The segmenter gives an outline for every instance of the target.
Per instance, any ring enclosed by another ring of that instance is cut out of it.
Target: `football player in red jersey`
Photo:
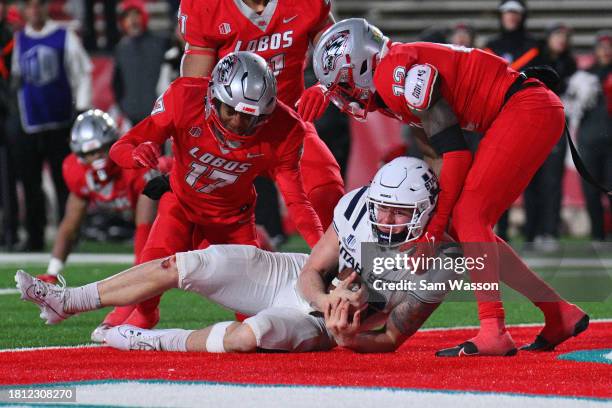
[[[313,54],[313,65],[317,78],[326,89],[327,96],[342,110],[361,120],[365,119],[368,112],[377,110],[423,130],[421,141],[442,158],[438,207],[427,228],[426,238],[437,241],[447,229],[452,214],[452,231],[465,246],[466,256],[477,257],[487,253],[488,257],[483,271],[470,271],[472,281],[478,283],[500,282],[499,256],[509,256],[515,265],[510,274],[502,274],[502,280],[534,302],[544,313],[546,324],[534,343],[524,346],[526,350],[549,350],[588,327],[588,316],[578,307],[565,301],[521,261],[508,245],[493,234],[493,227],[499,217],[518,197],[564,131],[564,112],[562,102],[543,83],[511,69],[504,60],[480,50],[441,44],[423,43],[391,43],[378,29],[362,19],[349,19],[335,24],[323,34]],[[512,355],[516,353],[514,341],[506,329],[504,311],[499,291],[476,291],[481,326],[477,336],[458,346],[438,352],[438,356],[483,355]],[[475,130],[484,134],[474,158],[468,149],[461,129]]]
[[[134,241],[135,264],[138,264],[140,255],[145,243],[156,213],[156,203],[141,193],[147,182],[159,173],[148,169],[123,169],[108,159],[108,151],[119,135],[113,119],[106,113],[100,110],[90,110],[78,116],[72,128],[70,145],[72,152],[63,162],[63,176],[70,193],[67,201],[65,215],[59,227],[46,274],[37,277],[52,284],[62,280],[61,272],[71,249],[89,205],[93,203],[99,207],[119,212],[132,212],[136,226]],[[107,315],[102,325],[115,326],[127,319],[135,308],[127,306],[117,308]],[[92,334],[92,341],[101,342],[100,330],[96,329]]]
[[[304,120],[311,121],[320,117],[328,104],[320,86],[316,85],[304,91],[304,69],[309,45],[316,43],[321,33],[334,22],[330,9],[330,0],[299,1],[293,0],[181,0],[179,16],[179,26],[187,44],[182,63],[182,76],[197,77],[208,76],[217,59],[235,51],[251,51],[265,58],[272,68],[278,83],[278,99],[293,108],[297,106],[298,112]],[[337,162],[325,144],[319,137],[312,123],[307,123],[307,131],[304,143],[304,153],[301,160],[304,188],[324,228],[330,226],[333,216],[333,209],[344,193],[343,182]]]
[[[278,185],[297,228],[311,247],[320,239],[323,229],[304,191],[299,165],[306,129],[297,114],[277,99],[274,75],[264,59],[255,54],[243,51],[229,54],[217,63],[210,79],[186,77],[176,79],[157,101],[151,115],[133,128],[111,147],[110,157],[123,168],[157,167],[161,146],[168,137],[173,137],[174,164],[170,176],[171,191],[161,197],[157,216],[142,254],[141,261],[148,261],[183,251],[205,247],[211,244],[235,244],[258,245],[255,231],[254,210],[256,195],[253,184],[254,178],[264,172],[271,174]],[[124,322],[145,328],[154,326],[159,318],[158,297],[139,305],[138,309],[145,318]]]

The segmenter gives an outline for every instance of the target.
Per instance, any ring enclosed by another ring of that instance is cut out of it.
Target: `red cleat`
[[[489,318],[481,320],[481,327],[477,336],[455,347],[439,350],[435,355],[439,357],[487,356],[513,356],[517,354],[517,350],[514,341],[509,332],[505,329],[504,318]]]
[[[549,304],[546,309],[547,313],[545,326],[532,343],[521,347],[521,350],[528,351],[552,351],[557,346],[570,338],[578,335],[586,330],[589,324],[589,317],[582,309],[575,305],[567,302],[558,302]]]

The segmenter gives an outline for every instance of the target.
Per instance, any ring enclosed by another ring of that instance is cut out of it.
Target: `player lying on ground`
[[[145,244],[156,214],[156,203],[141,193],[149,180],[159,175],[158,170],[146,169],[122,169],[108,158],[110,146],[120,137],[113,119],[106,113],[100,110],[90,110],[77,117],[71,131],[70,147],[73,152],[63,161],[63,177],[70,192],[67,200],[65,214],[59,226],[46,274],[37,277],[49,283],[57,283],[73,245],[78,234],[89,205],[93,204],[100,208],[124,214],[133,218],[136,227],[134,235],[134,246],[135,264],[139,263],[140,254]],[[122,308],[117,308],[107,315],[103,324],[116,323],[111,325],[120,324],[134,313],[135,306],[127,306]],[[92,340],[100,343],[103,339],[97,328],[92,334]],[[171,161],[162,160],[162,169],[170,168]]]
[[[174,256],[142,264],[107,279],[77,288],[62,288],[40,281],[21,271],[17,271],[16,280],[22,294],[21,298],[37,304],[48,324],[57,323],[77,313],[98,309],[102,307],[135,303],[175,288],[197,293],[229,309],[253,316],[242,322],[222,322],[201,330],[146,330],[127,325],[115,327],[106,332],[106,343],[119,349],[149,349],[171,351],[249,352],[259,349],[292,351],[328,350],[338,344],[360,352],[385,352],[394,350],[420,327],[444,298],[446,292],[433,290],[397,291],[375,291],[369,278],[380,278],[390,282],[416,278],[409,270],[391,271],[376,276],[362,266],[361,242],[372,242],[387,250],[419,238],[435,206],[438,183],[433,173],[423,161],[410,158],[399,158],[380,169],[370,186],[354,190],[343,197],[335,210],[333,225],[315,247],[311,255],[265,252],[252,246],[238,245],[215,245],[203,250],[178,253]],[[355,272],[342,281],[335,281],[336,289],[324,294],[324,277],[337,274],[340,268],[349,267],[362,273],[359,280]],[[455,278],[454,270],[428,270],[418,277],[431,282],[446,282]],[[460,250],[455,244],[441,245],[438,256],[442,258],[460,256]],[[384,331],[369,331],[386,323]],[[356,291],[350,290],[356,282],[362,282]]]
[[[531,300],[544,313],[546,324],[533,343],[523,348],[533,351],[549,350],[588,327],[588,315],[578,307],[566,301],[524,264],[506,243],[494,234],[493,227],[501,215],[519,196],[562,135],[564,128],[564,109],[560,99],[535,76],[549,82],[550,73],[540,70],[529,77],[510,68],[504,60],[481,50],[442,44],[424,43],[393,43],[376,28],[363,19],[348,19],[335,24],[322,35],[313,53],[313,68],[328,97],[343,111],[364,121],[370,111],[378,111],[422,130],[420,139],[428,151],[442,158],[438,206],[424,236],[438,240],[448,229],[460,243],[471,243],[463,247],[467,257],[476,258],[487,252],[485,267],[480,271],[470,270],[471,282],[484,283],[499,282],[502,272],[499,260],[508,257],[513,263],[512,276],[507,276],[505,282]],[[476,291],[480,331],[476,336],[457,346],[440,351],[439,356],[482,355],[516,355],[515,344],[505,326],[505,314],[499,290]],[[461,129],[479,131],[483,136],[473,159]]]

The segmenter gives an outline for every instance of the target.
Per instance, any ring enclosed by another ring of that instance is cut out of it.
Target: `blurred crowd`
[[[172,32],[160,33],[150,30],[147,4],[141,0],[78,0],[61,2],[63,11],[82,23],[78,35],[69,25],[50,18],[55,1],[29,0],[10,2],[0,0],[0,215],[0,246],[8,251],[43,251],[45,243],[45,226],[51,221],[57,222],[63,218],[68,191],[62,176],[62,162],[71,150],[68,142],[72,123],[78,114],[92,107],[92,55],[106,54],[113,57],[112,92],[124,127],[136,124],[148,115],[155,100],[178,75],[184,43],[178,31],[174,30],[179,0],[169,0],[167,10]],[[422,33],[420,40],[483,48],[505,59],[517,70],[543,65],[551,66],[560,76],[561,84],[555,91],[565,101],[569,128],[587,167],[594,176],[608,186],[612,185],[612,31],[598,32],[593,42],[594,63],[587,69],[578,69],[572,49],[572,28],[561,22],[549,25],[543,38],[536,38],[527,31],[528,3],[520,0],[504,0],[499,5],[499,34],[484,41],[469,23],[428,30]],[[562,138],[532,181],[523,197],[525,220],[522,234],[534,249],[541,251],[557,251],[562,230],[561,216],[562,186],[567,154],[567,140]],[[315,124],[319,134],[333,152],[345,176],[350,152],[350,130],[347,118],[332,107]],[[281,215],[283,211],[273,182],[262,178],[256,185],[259,197],[256,213],[258,223],[264,226],[276,245],[286,240],[287,225],[283,224]],[[611,199],[583,181],[582,190],[590,223],[590,238],[596,241],[606,241],[606,222],[610,222],[612,207]],[[388,161],[401,154],[419,155],[408,129],[404,133],[405,147],[388,153],[382,161]],[[43,172],[46,168],[52,182],[54,199],[43,192]],[[508,239],[508,218],[506,214],[497,226],[499,236]],[[475,149],[479,141],[479,134],[468,135],[470,145]],[[306,70],[306,85],[314,84],[314,75]],[[108,230],[107,224],[98,220],[99,229]]]

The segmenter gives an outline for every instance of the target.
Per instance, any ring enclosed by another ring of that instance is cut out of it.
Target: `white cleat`
[[[142,329],[135,326],[127,325],[120,325],[108,329],[105,333],[104,342],[111,347],[122,350],[152,350],[161,351],[160,337],[169,330],[154,330]]]
[[[16,287],[20,290],[22,300],[34,303],[39,307],[41,311],[40,315],[41,319],[45,320],[48,325],[56,324],[72,316],[73,314],[64,312],[64,302],[65,292],[64,283],[60,286],[44,282],[30,275],[22,270],[18,270],[15,276]]]
[[[96,343],[103,343],[107,331],[113,327],[109,325],[104,323],[101,323],[101,324],[97,326],[91,334],[91,340]]]

